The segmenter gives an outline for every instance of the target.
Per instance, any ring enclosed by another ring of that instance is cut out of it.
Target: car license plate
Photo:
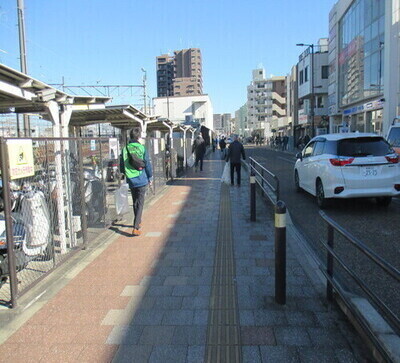
[[[367,177],[373,177],[378,175],[378,168],[376,167],[363,167],[361,170],[361,172],[362,176]]]

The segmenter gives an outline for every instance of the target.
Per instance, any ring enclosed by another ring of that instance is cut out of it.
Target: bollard
[[[251,172],[250,179],[250,220],[252,221],[256,221],[256,183],[255,176],[253,172]]]
[[[275,301],[279,304],[284,305],[286,302],[286,207],[284,201],[278,201],[275,207]]]
[[[334,259],[332,254],[328,250],[327,255],[327,274],[332,280],[333,276],[333,269]],[[332,226],[328,224],[328,245],[332,250],[334,247],[334,230]],[[328,279],[327,281],[327,297],[328,301],[332,302],[333,300],[333,288],[332,284]]]

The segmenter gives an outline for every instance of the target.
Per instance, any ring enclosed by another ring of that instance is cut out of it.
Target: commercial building
[[[262,137],[270,138],[276,131],[276,127],[286,127],[287,122],[286,113],[286,77],[282,76],[267,78],[265,76],[265,70],[262,68],[253,70],[252,74],[253,78],[251,83],[247,88],[247,108],[248,110],[247,123],[250,133],[256,134]]]
[[[328,132],[328,79],[329,73],[328,50],[328,38],[321,38],[316,45],[309,46],[299,57],[299,61],[297,65],[298,105],[298,121],[297,119],[295,138],[297,139],[307,134],[310,136]]]
[[[186,49],[174,51],[174,57],[167,54],[156,57],[157,67],[157,97],[163,97],[200,95],[203,93],[202,76],[202,59],[200,49],[196,48],[189,48],[191,49]]]
[[[329,43],[329,64],[330,68],[329,85],[329,104],[330,132],[353,131],[385,133],[394,117],[399,114],[399,93],[400,89],[399,62],[399,0],[339,0],[330,12],[329,21],[330,38]]]
[[[208,95],[204,94],[205,95],[189,96],[159,97],[153,98],[154,110],[156,116],[168,119],[173,122],[195,126],[204,126],[212,130],[213,128],[213,109],[211,101]]]

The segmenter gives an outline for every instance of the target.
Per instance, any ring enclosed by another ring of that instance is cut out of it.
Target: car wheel
[[[316,186],[316,194],[317,204],[321,210],[327,207],[327,200],[325,197],[323,185],[321,180],[319,179],[317,179]]]
[[[377,196],[376,201],[379,206],[385,207],[388,207],[390,204],[392,200],[392,197],[378,197]]]
[[[299,181],[299,177],[298,172],[299,171],[295,170],[294,180],[295,182],[295,188],[296,192],[300,192],[301,190],[301,189]]]

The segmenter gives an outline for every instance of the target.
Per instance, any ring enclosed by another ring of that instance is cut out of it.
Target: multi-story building
[[[328,38],[321,38],[313,48],[309,47],[299,56],[299,61],[297,65],[298,98],[299,102],[298,115],[298,122],[296,129],[296,133],[295,137],[298,138],[307,134],[310,136],[328,132],[328,78],[329,74],[328,49]]]
[[[284,76],[266,78],[264,69],[261,68],[253,70],[253,78],[251,83],[247,88],[247,110],[248,114],[247,119],[247,123],[250,133],[256,134],[262,137],[271,137],[274,129],[274,125],[283,124],[286,122],[282,119],[286,117],[286,77]]]
[[[157,93],[158,97],[187,96],[201,95],[203,93],[202,80],[202,61],[200,48],[191,48],[177,51],[174,51],[174,57],[166,54],[157,57]]]
[[[213,119],[214,131],[218,134],[223,135],[227,135],[231,134],[232,130],[232,117],[230,113],[227,113],[223,114],[215,114],[213,115]]]
[[[241,107],[235,113],[235,133],[241,136],[247,137],[250,136],[249,131],[247,125],[247,104],[245,104]]]
[[[398,35],[400,30],[399,23],[400,0],[339,0],[331,10],[329,18],[329,29],[330,33],[329,48],[329,64],[330,68],[329,85],[329,105],[330,127],[331,132],[353,131],[385,133],[391,122],[399,113],[399,95],[400,87],[399,62],[400,56]]]
[[[174,92],[173,91],[174,67],[174,58],[166,54],[156,57],[157,67],[157,96],[162,97],[173,96]]]

